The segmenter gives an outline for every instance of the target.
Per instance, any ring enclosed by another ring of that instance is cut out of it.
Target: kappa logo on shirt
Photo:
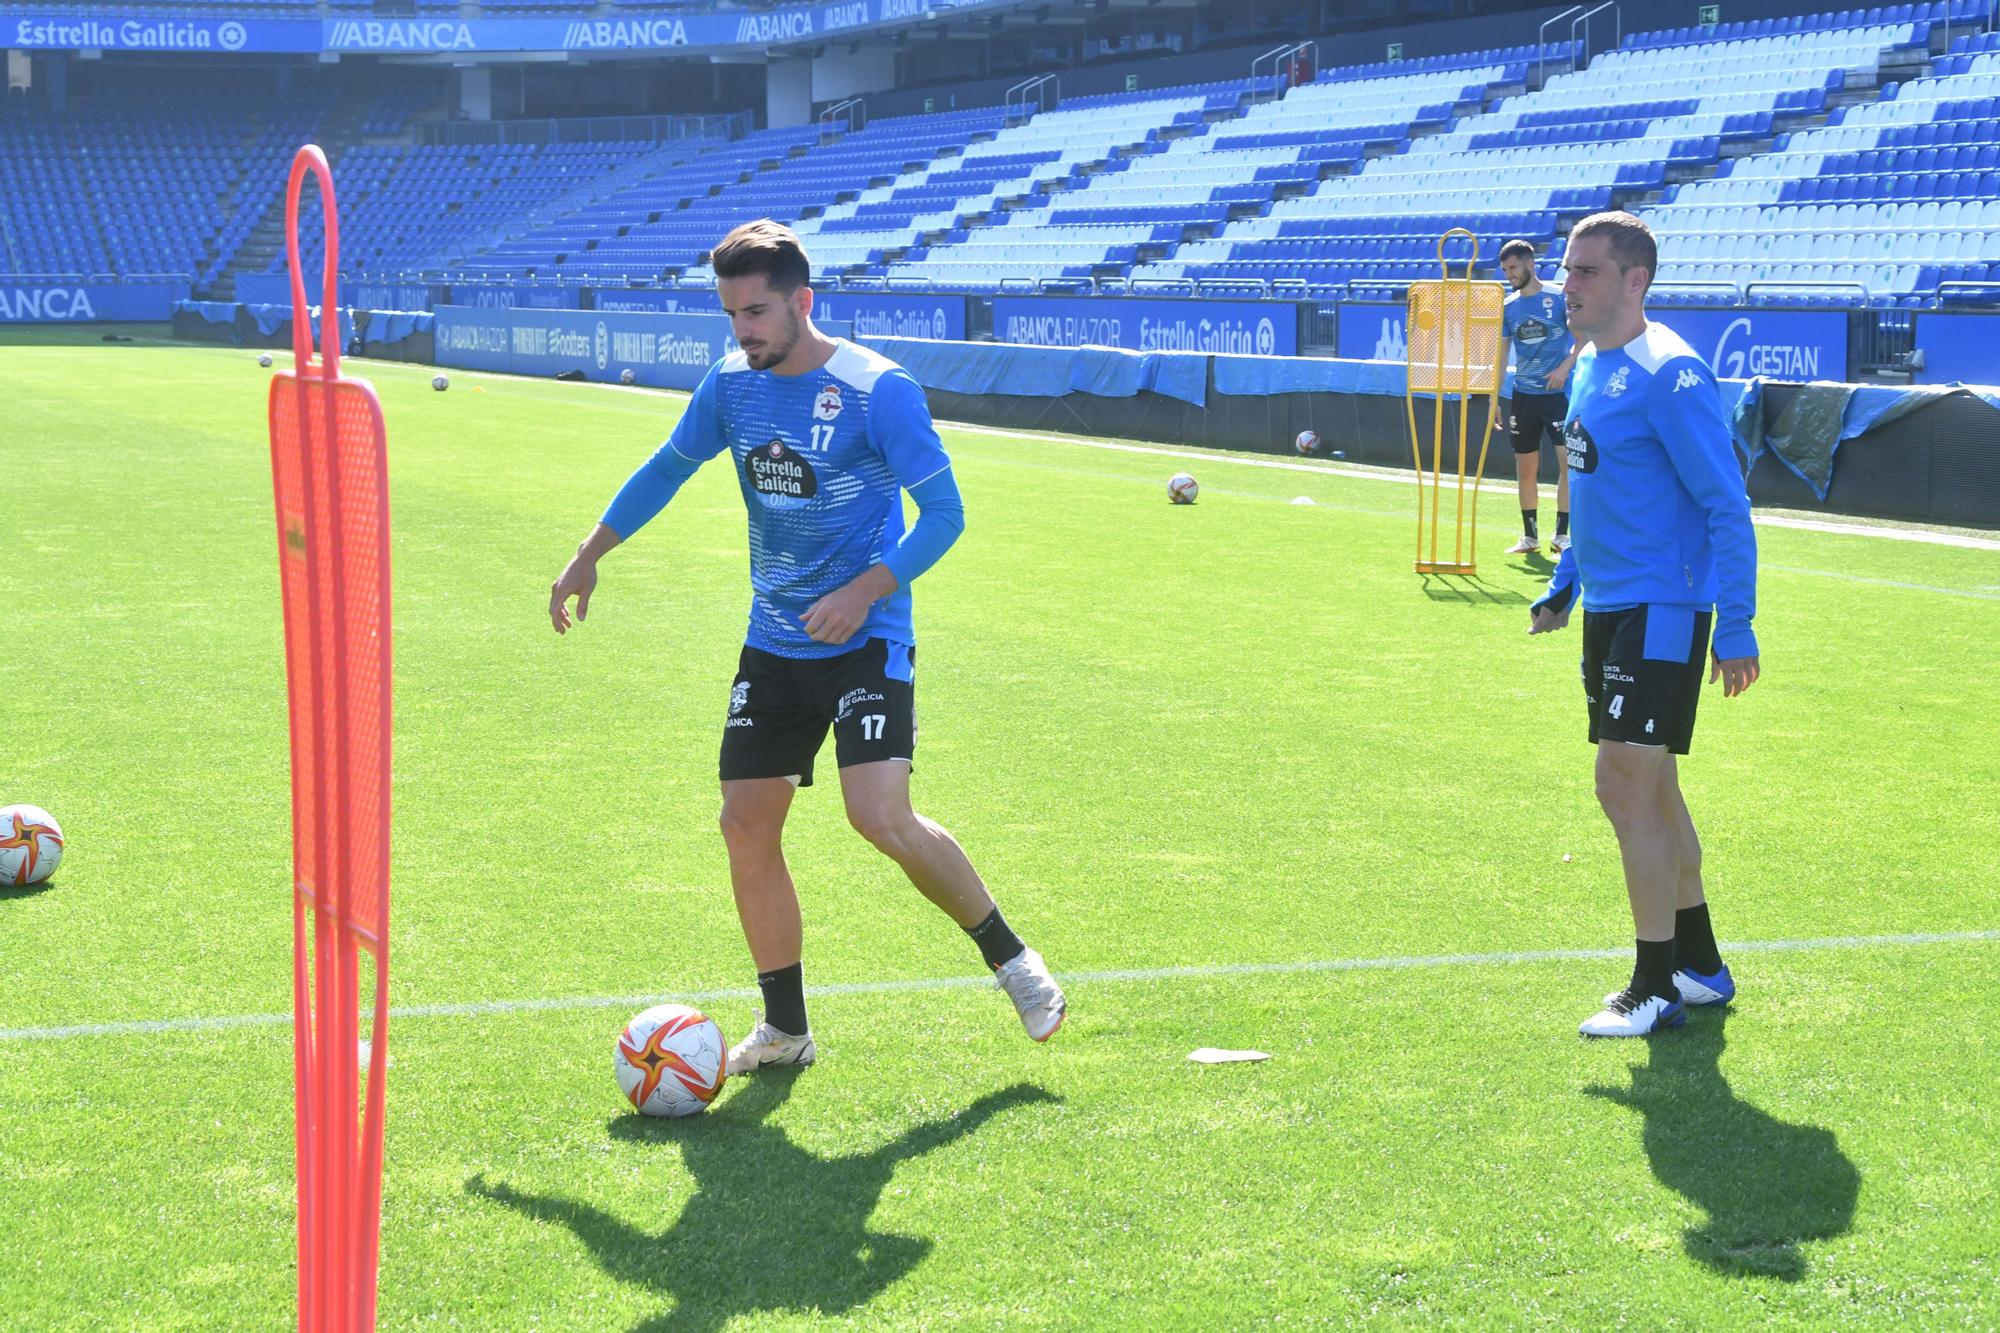
[[[1678,374],[1673,391],[1677,393],[1686,388],[1698,386],[1703,382],[1700,374],[1691,368],[1684,368]]]
[[[830,384],[823,387],[816,396],[813,407],[814,420],[831,421],[837,418],[844,406],[840,386],[836,384]]]

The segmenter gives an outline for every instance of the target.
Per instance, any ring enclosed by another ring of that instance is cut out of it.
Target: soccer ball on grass
[[[1199,489],[1196,480],[1189,474],[1184,472],[1175,474],[1168,483],[1168,495],[1171,503],[1179,505],[1190,505],[1194,503]]]
[[[445,374],[440,373],[434,376],[431,382],[433,389],[441,392],[448,389],[450,381]]]
[[[614,1044],[614,1069],[624,1095],[642,1114],[665,1117],[690,1116],[707,1108],[720,1092],[726,1079],[726,1044],[717,1025],[700,1011],[681,1004],[663,1003],[639,1013],[627,1025]]]
[[[58,822],[45,810],[33,805],[15,804],[0,808],[0,886],[18,887],[43,883],[51,877],[62,860],[64,839]]]

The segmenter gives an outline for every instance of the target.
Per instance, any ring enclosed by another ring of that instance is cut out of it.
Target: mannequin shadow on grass
[[[1829,1129],[1781,1121],[1737,1097],[1719,1068],[1727,1010],[1692,1014],[1685,1028],[1649,1040],[1649,1064],[1632,1066],[1630,1089],[1590,1086],[1584,1091],[1644,1115],[1643,1143],[1658,1181],[1707,1211],[1707,1221],[1683,1234],[1688,1255],[1723,1274],[1799,1280],[1807,1271],[1801,1243],[1838,1237],[1850,1228],[1859,1190],[1860,1175]]]
[[[1530,599],[1514,589],[1497,588],[1478,575],[1420,574],[1424,594],[1432,601],[1484,606],[1526,607]]]
[[[528,1194],[476,1175],[465,1188],[538,1220],[560,1223],[573,1231],[609,1275],[675,1300],[672,1311],[640,1322],[632,1333],[681,1333],[719,1329],[738,1314],[783,1310],[837,1314],[865,1304],[911,1272],[933,1248],[929,1239],[869,1230],[869,1219],[898,1165],[966,1137],[1003,1110],[1060,1100],[1037,1086],[1024,1083],[984,1095],[956,1116],[923,1122],[872,1152],[821,1159],[801,1148],[766,1118],[788,1098],[800,1069],[762,1071],[747,1078],[704,1115],[672,1120],[620,1115],[609,1124],[611,1137],[641,1147],[674,1144],[697,1189],[670,1227],[655,1234],[587,1204],[555,1196]]]

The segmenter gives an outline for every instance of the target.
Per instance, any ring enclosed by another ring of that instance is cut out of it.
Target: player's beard
[[[783,340],[774,344],[768,342],[753,352],[746,352],[746,357],[750,362],[753,369],[766,370],[784,362],[794,350],[801,335],[801,322],[797,312],[788,308]]]

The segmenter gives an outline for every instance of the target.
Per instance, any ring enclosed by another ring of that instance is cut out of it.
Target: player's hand
[[[1560,391],[1564,388],[1570,368],[1559,364],[1549,372],[1546,382],[1548,390],[1552,392]]]
[[[1710,685],[1719,680],[1723,681],[1725,697],[1734,697],[1746,691],[1760,676],[1760,660],[1756,657],[1725,659],[1713,657]]]
[[[835,645],[844,644],[859,630],[875,602],[895,592],[898,586],[897,578],[883,564],[876,564],[840,588],[816,601],[804,613],[802,621],[808,635],[815,641]]]
[[[1490,415],[1490,429],[1497,432],[1503,430],[1503,414],[1496,401]]]
[[[571,618],[567,602],[572,597],[576,598],[575,618],[579,623],[587,617],[588,604],[597,582],[596,561],[580,555],[571,560],[551,587],[549,613],[555,633],[564,634],[570,626]]]
[[[1558,611],[1545,605],[1532,611],[1530,633],[1532,635],[1557,631],[1566,627],[1571,617],[1571,607]]]
[[[814,602],[801,618],[809,637],[818,642],[834,645],[845,644],[862,625],[875,598],[871,597],[854,583],[850,583]]]

